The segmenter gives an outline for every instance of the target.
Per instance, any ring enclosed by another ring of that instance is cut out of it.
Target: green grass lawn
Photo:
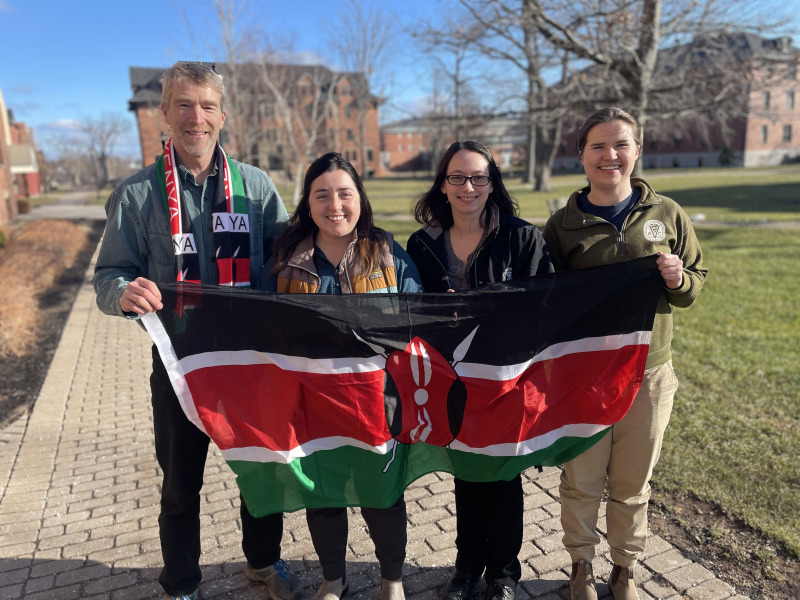
[[[678,491],[690,491],[705,500],[717,503],[730,515],[741,518],[800,556],[800,352],[800,229],[761,229],[736,227],[728,228],[698,228],[698,234],[710,272],[708,281],[696,304],[675,314],[674,362],[681,384],[655,479],[659,486]]]

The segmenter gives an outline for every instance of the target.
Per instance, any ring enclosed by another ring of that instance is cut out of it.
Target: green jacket
[[[664,286],[656,314],[646,368],[652,368],[671,360],[672,320],[672,306],[687,307],[692,304],[702,289],[708,272],[702,263],[702,252],[689,217],[677,203],[669,198],[657,195],[645,180],[632,178],[632,185],[641,189],[641,197],[626,218],[621,233],[610,223],[598,217],[584,213],[577,207],[577,198],[590,190],[589,186],[575,192],[570,197],[566,206],[553,214],[545,225],[544,236],[556,270],[578,269],[654,255],[658,252],[676,254],[683,262],[683,284],[677,289],[672,290]]]

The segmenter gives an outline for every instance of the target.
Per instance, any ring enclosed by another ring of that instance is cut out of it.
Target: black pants
[[[154,346],[151,386],[156,456],[163,473],[159,527],[164,566],[158,580],[168,595],[188,594],[197,589],[201,580],[200,558],[200,498],[209,438],[187,419],[173,390],[157,351]],[[241,499],[241,514],[243,535],[242,546],[247,561],[254,568],[264,568],[280,559],[280,545],[283,529],[283,514],[278,513],[259,518],[252,518]]]
[[[455,478],[455,494],[457,517],[457,547],[456,568],[458,572],[478,578],[483,574],[487,582],[497,582],[514,587],[521,577],[521,567],[518,557],[522,542],[524,506],[521,475],[509,481],[469,482]]]
[[[367,524],[369,532],[375,546],[376,555],[381,567],[381,574],[384,579],[395,581],[402,579],[402,569],[405,558],[407,537],[406,526],[406,507],[403,496],[392,506],[385,509],[361,508],[362,515]],[[333,581],[344,577],[346,572],[346,552],[348,532],[347,508],[306,509],[306,518],[313,544],[319,558],[325,580]]]

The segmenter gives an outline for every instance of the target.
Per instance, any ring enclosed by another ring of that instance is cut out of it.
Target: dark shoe
[[[634,583],[633,568],[624,567],[615,564],[608,582],[614,600],[640,600]]]
[[[489,583],[485,594],[485,600],[515,600],[515,591],[514,587],[499,583],[493,582]]]
[[[443,600],[471,600],[474,595],[476,585],[480,577],[473,577],[470,575],[465,575],[456,571],[448,583],[442,596]]]
[[[572,569],[570,581],[570,600],[597,600],[597,595],[591,562],[582,559],[572,564]]]

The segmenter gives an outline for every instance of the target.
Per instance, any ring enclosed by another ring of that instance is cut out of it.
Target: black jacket
[[[474,261],[469,274],[469,284],[471,289],[491,284],[512,281],[525,281],[536,275],[553,272],[553,266],[543,238],[537,227],[519,218],[506,214],[495,214],[490,217],[490,230]],[[441,227],[429,225],[420,229],[410,236],[406,249],[419,271],[425,292],[444,292],[451,288],[446,271],[447,262],[444,237],[444,231]]]

